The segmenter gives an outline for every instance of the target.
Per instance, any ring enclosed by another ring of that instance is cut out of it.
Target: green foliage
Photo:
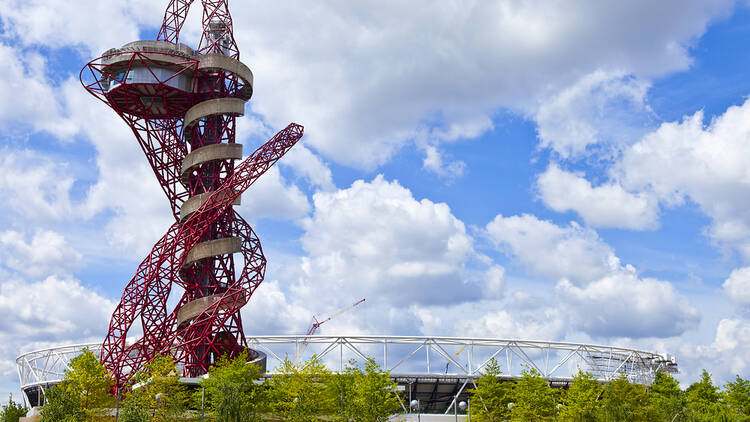
[[[331,384],[334,401],[339,403],[340,420],[360,422],[369,421],[385,421],[400,408],[399,400],[395,392],[397,384],[391,380],[388,372],[383,370],[373,359],[368,359],[362,369],[351,361],[347,366],[344,373],[332,376],[330,384]]]
[[[701,379],[690,385],[685,391],[687,402],[689,420],[694,421],[724,421],[729,420],[727,409],[720,403],[721,395],[718,387],[713,384],[710,374],[704,369],[701,375]]]
[[[602,394],[603,388],[599,382],[591,374],[582,372],[580,371],[574,376],[573,381],[567,390],[562,395],[563,406],[560,409],[559,420],[563,421],[588,422],[593,422],[597,420],[597,416],[601,403],[599,400]]]
[[[613,422],[618,421],[627,422],[646,421],[650,420],[647,409],[648,399],[647,390],[645,386],[631,383],[623,376],[610,381],[605,385],[601,407],[599,411],[599,419]]]
[[[329,383],[333,397],[334,405],[338,410],[336,410],[336,416],[335,420],[342,421],[348,421],[355,416],[355,395],[354,386],[358,375],[362,370],[356,366],[356,362],[352,360],[345,367],[345,371],[331,376]]]
[[[72,393],[61,384],[46,391],[45,398],[45,403],[41,410],[41,418],[42,422],[85,422],[86,416],[83,411],[79,395]]]
[[[513,384],[509,382],[503,382],[500,377],[501,372],[500,367],[496,360],[492,359],[486,366],[485,372],[482,375],[476,382],[476,388],[468,391],[474,395],[472,403],[472,419],[476,418],[477,421],[497,422],[506,420],[510,418],[510,411],[508,406],[513,400]]]
[[[84,349],[82,353],[71,360],[70,369],[66,369],[64,379],[60,386],[73,396],[77,396],[83,413],[89,418],[97,415],[105,408],[112,407],[114,399],[110,392],[113,382],[105,367],[100,363],[98,358],[89,349]]]
[[[685,395],[679,387],[679,383],[674,377],[667,373],[663,372],[658,372],[652,385],[648,395],[648,414],[651,420],[671,422],[687,420],[686,404]]]
[[[152,409],[153,421],[171,421],[179,419],[187,408],[189,397],[187,387],[179,382],[180,377],[175,363],[170,356],[157,356],[140,371],[131,378],[132,382],[131,390],[125,398],[126,406],[131,406],[143,409]]]
[[[123,408],[119,410],[119,414],[118,419],[119,422],[149,422],[149,412],[145,409],[131,402],[126,402]]]
[[[216,365],[210,368],[209,377],[201,381],[201,385],[205,390],[205,401],[209,410],[215,417],[217,421],[224,422],[257,421],[262,419],[261,413],[267,410],[268,400],[265,386],[254,383],[260,376],[260,367],[248,363],[249,358],[246,352],[230,360],[225,357],[220,358]],[[202,391],[198,390],[195,397],[199,399]]]
[[[729,412],[735,420],[745,422],[750,420],[750,380],[745,380],[737,375],[734,382],[730,382],[725,386],[723,394],[723,401],[728,408]]]
[[[286,359],[278,370],[279,374],[273,378],[270,384],[271,388],[272,410],[285,421],[317,421],[320,416],[335,414],[336,406],[330,381],[331,373],[327,370],[318,357],[314,356],[300,366]]]
[[[19,404],[13,401],[12,394],[9,397],[8,404],[3,406],[0,412],[0,420],[3,422],[18,422],[19,418],[25,416],[27,412],[27,409]]]
[[[111,377],[95,355],[89,349],[84,349],[81,354],[72,359],[64,374],[62,382],[57,386],[46,392],[44,405],[41,412],[43,421],[79,421],[90,420],[101,413],[114,402],[110,393],[113,383]]]
[[[548,386],[547,382],[536,369],[527,367],[522,372],[521,378],[514,387],[514,397],[515,401],[511,414],[513,420],[530,421],[547,420],[553,418],[557,412],[557,401],[552,389]]]

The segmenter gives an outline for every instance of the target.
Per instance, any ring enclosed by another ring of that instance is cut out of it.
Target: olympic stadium
[[[468,393],[490,360],[494,359],[501,365],[503,378],[510,381],[516,378],[524,367],[535,368],[554,387],[567,388],[577,370],[592,373],[601,383],[622,375],[632,382],[650,385],[658,371],[678,372],[677,360],[672,356],[633,349],[590,344],[508,339],[402,336],[294,336],[272,335],[268,336],[246,336],[251,348],[258,352],[256,363],[267,369],[264,376],[273,378],[276,369],[284,359],[302,361],[316,353],[333,372],[340,370],[351,360],[362,361],[370,357],[389,372],[392,379],[398,383],[404,411],[412,400],[418,400],[425,412],[453,413],[453,406],[468,399]],[[70,360],[86,348],[100,355],[102,346],[99,342],[42,349],[22,354],[16,361],[22,390],[27,406],[34,407],[43,403],[44,392],[61,381]],[[195,383],[197,378],[183,378],[182,382]]]

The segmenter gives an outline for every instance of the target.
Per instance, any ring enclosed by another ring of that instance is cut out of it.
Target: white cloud
[[[462,176],[466,167],[465,161],[453,161],[449,163],[444,163],[443,155],[436,146],[427,144],[422,147],[426,157],[423,160],[423,168],[428,170],[442,177],[453,179]]]
[[[619,69],[605,74],[618,83],[600,89],[607,98],[639,98],[649,77],[687,68],[690,62],[687,48],[692,40],[703,32],[708,22],[730,12],[733,1],[687,3],[675,0],[655,3],[647,1],[551,4],[539,1],[481,2],[435,4],[430,2],[351,4],[344,7],[334,2],[320,2],[301,13],[298,5],[289,3],[259,4],[255,2],[233,3],[234,18],[245,23],[236,27],[236,37],[257,78],[253,108],[275,127],[298,118],[308,129],[308,143],[327,157],[339,163],[371,168],[386,161],[399,148],[412,141],[416,130],[425,123],[448,134],[462,122],[487,120],[499,109],[510,108],[534,116],[540,102],[601,69]],[[483,125],[479,131],[461,131],[461,137],[474,137],[489,128]],[[635,80],[618,76],[634,74]]]
[[[269,218],[293,220],[307,215],[311,208],[306,196],[296,185],[286,183],[277,167],[272,167],[255,182],[242,196],[242,204],[239,208],[240,212],[249,219]]]
[[[128,42],[139,39],[139,26],[149,25],[159,27],[167,3],[141,0],[125,2],[104,2],[93,0],[78,0],[74,3],[63,0],[8,0],[0,4],[0,15],[6,34],[14,36],[24,45],[41,45],[56,48],[71,46],[86,48],[88,54],[102,53],[107,49],[120,46]]]
[[[244,323],[245,333],[249,335],[262,334],[303,334],[310,322],[313,312],[307,308],[306,303],[292,303],[280,284],[278,280],[265,280],[256,290],[251,299],[241,312]]]
[[[36,230],[30,242],[26,241],[24,234],[16,231],[7,231],[0,233],[0,250],[4,256],[3,265],[33,277],[43,277],[49,275],[62,275],[71,274],[82,265],[82,255],[69,246],[61,234],[44,230]]]
[[[733,270],[728,278],[723,284],[724,291],[731,300],[741,305],[750,305],[750,267],[744,267]]]
[[[750,321],[732,318],[724,318],[719,321],[716,327],[715,339],[709,344],[693,344],[686,342],[680,345],[677,350],[679,362],[684,371],[689,371],[692,376],[691,382],[699,377],[701,368],[706,368],[711,372],[715,380],[733,380],[735,375],[743,376],[750,368]]]
[[[56,93],[46,74],[46,60],[41,54],[25,51],[0,43],[0,62],[4,63],[3,70],[0,74],[0,131],[7,135],[23,135],[29,126],[38,131],[47,131],[64,140],[69,136],[74,128],[68,123],[60,119],[61,108],[56,99]]]
[[[750,155],[750,143],[746,142],[750,134],[750,102],[741,105],[729,107],[724,114],[715,117],[707,127],[703,125],[704,112],[698,112],[679,122],[663,123],[660,127],[626,150],[612,172],[627,191],[642,192],[657,197],[661,203],[667,206],[681,205],[688,199],[698,204],[703,212],[713,220],[706,233],[721,246],[739,249],[744,259],[750,259],[750,205],[750,172],[744,158]]]
[[[12,210],[25,220],[40,222],[48,220],[59,220],[69,218],[73,212],[74,207],[70,200],[70,190],[74,182],[73,178],[67,175],[65,163],[56,163],[46,157],[29,150],[16,151],[2,148],[0,161],[3,171],[0,175],[0,191]]]
[[[558,311],[550,307],[546,309],[532,313],[515,312],[511,313],[504,310],[493,310],[478,315],[474,318],[468,318],[455,325],[466,328],[466,335],[475,337],[541,340],[559,340],[566,331],[566,320],[560,315]]]
[[[622,264],[610,246],[603,242],[593,230],[583,228],[573,222],[567,227],[561,227],[530,215],[505,217],[499,215],[486,227],[488,236],[501,250],[505,250],[515,257],[533,274],[557,281],[555,291],[558,305],[569,318],[572,326],[590,335],[601,337],[661,337],[676,336],[697,325],[699,318],[699,312],[667,281],[639,277],[632,266]]]
[[[602,278],[584,287],[577,287],[565,279],[556,284],[556,291],[564,301],[564,306],[573,317],[572,324],[579,329],[595,337],[669,337],[683,334],[687,330],[696,327],[700,319],[699,312],[669,282],[648,278],[639,278],[630,268]]]
[[[505,277],[505,270],[502,266],[496,265],[492,265],[485,274],[485,297],[497,297],[502,291],[504,285]]]
[[[574,84],[549,98],[543,99],[533,117],[538,126],[537,130],[540,141],[540,147],[551,148],[564,158],[574,158],[583,155],[589,146],[607,141],[611,144],[617,144],[632,138],[635,133],[639,133],[637,124],[641,124],[649,110],[645,102],[646,93],[649,87],[649,82],[626,76],[620,72],[606,72],[598,70],[584,76]]]
[[[124,122],[109,108],[86,92],[77,80],[68,79],[60,87],[61,97],[67,111],[66,120],[76,123],[78,132],[96,148],[95,160],[98,173],[96,181],[88,190],[77,215],[87,219],[106,213],[113,213],[103,228],[109,244],[121,251],[135,252],[134,257],[145,254],[174,221],[169,204],[134,135]]]
[[[302,222],[303,234],[301,244],[304,253],[302,257],[275,256],[276,252],[270,252],[269,282],[264,282],[243,313],[249,332],[302,333],[310,326],[312,314],[323,318],[361,298],[368,299],[365,303],[321,327],[319,333],[377,334],[419,334],[425,327],[421,326],[419,316],[426,306],[438,304],[450,308],[456,304],[471,303],[481,297],[498,298],[503,294],[505,273],[503,268],[477,256],[473,249],[473,241],[462,222],[453,216],[447,205],[414,199],[411,192],[394,181],[390,182],[379,176],[370,182],[356,181],[348,188],[329,192],[319,191],[313,196],[313,213]]]
[[[530,273],[552,279],[568,278],[578,284],[584,284],[595,280],[620,267],[620,262],[609,245],[603,242],[593,230],[582,227],[573,222],[567,227],[560,227],[548,221],[543,221],[532,215],[525,214],[520,216],[503,217],[499,215],[487,225],[487,235],[501,249],[509,251]]]
[[[283,165],[290,166],[296,174],[308,180],[310,184],[325,191],[331,191],[335,189],[331,171],[318,155],[314,154],[311,150],[307,148],[302,144],[296,144],[284,157],[279,163]]]
[[[556,164],[550,164],[546,171],[537,178],[537,185],[541,198],[547,206],[558,212],[574,211],[579,214],[587,225],[595,227],[610,227],[640,230],[655,228],[658,222],[658,202],[652,197],[643,193],[631,193],[626,191],[617,183],[608,183],[593,187],[590,182],[583,177],[563,170]]]
[[[409,191],[395,182],[389,182],[379,175],[371,182],[355,181],[350,188],[329,193],[318,192],[314,196],[314,213],[302,223],[305,230],[301,242],[308,256],[303,259],[302,268],[307,284],[299,290],[310,289],[336,291],[343,299],[366,297],[399,305],[410,303],[451,303],[465,300],[472,295],[465,288],[465,264],[473,255],[472,239],[467,234],[464,224],[453,216],[446,204],[434,203],[425,199],[417,201]]]
[[[101,339],[107,329],[109,318],[114,307],[114,302],[87,288],[77,280],[66,277],[50,276],[40,281],[30,281],[13,278],[0,283],[0,314],[4,315],[0,322],[0,342],[4,347],[0,347],[0,369],[4,369],[3,376],[10,376],[15,370],[14,361],[19,352],[62,343],[68,344]]]
[[[586,125],[584,117],[601,112],[602,105],[619,98],[641,106],[648,78],[687,68],[690,62],[688,47],[710,22],[731,12],[733,1],[701,2],[664,1],[656,5],[647,1],[589,3],[582,0],[554,6],[540,0],[497,3],[476,2],[437,5],[424,0],[405,4],[393,1],[375,6],[364,4],[342,6],[336,2],[321,2],[310,8],[291,3],[240,2],[231,6],[236,25],[235,36],[257,78],[252,109],[262,117],[259,126],[282,127],[295,118],[308,127],[307,142],[326,157],[340,163],[371,169],[387,160],[396,150],[415,140],[421,127],[430,127],[433,149],[442,142],[476,137],[492,128],[491,115],[506,108],[539,119],[541,139],[566,154],[584,148],[594,135],[573,136],[563,122],[577,122],[574,126]],[[0,5],[0,17],[8,36],[27,47],[82,47],[83,55],[96,55],[104,50],[138,39],[140,30],[157,31],[165,5],[145,0],[114,4],[82,0],[73,5],[63,0],[9,0]],[[437,149],[426,150],[425,169],[460,176],[462,162],[438,163]],[[200,5],[196,3],[183,30],[182,40],[197,41]],[[35,99],[48,99],[50,111],[57,108],[48,86],[40,85]],[[60,124],[60,119],[37,117],[36,123]]]

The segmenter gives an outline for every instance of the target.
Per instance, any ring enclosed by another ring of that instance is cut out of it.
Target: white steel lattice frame
[[[338,370],[344,367],[343,350],[347,350],[362,360],[372,355],[394,376],[403,374],[398,370],[408,361],[414,361],[418,352],[425,350],[424,370],[415,373],[421,375],[442,375],[442,366],[431,364],[430,354],[435,355],[442,365],[449,362],[464,376],[479,377],[491,357],[504,364],[503,374],[514,375],[512,359],[519,358],[521,363],[537,370],[545,378],[556,377],[568,363],[577,359],[582,363],[577,366],[604,381],[623,375],[633,382],[649,385],[658,371],[677,372],[677,363],[661,354],[634,349],[590,344],[511,339],[405,336],[274,336],[247,336],[249,346],[265,352],[272,359],[280,363],[286,356],[274,351],[274,347],[285,346],[294,348],[292,352],[306,344],[310,355],[314,353],[323,358],[339,351]],[[362,345],[382,347],[382,358],[364,352],[360,349]],[[388,349],[388,345],[411,345],[410,351],[404,355],[402,349],[396,357]],[[466,347],[468,351],[458,358],[446,351],[446,347]],[[478,362],[472,362],[479,348],[491,354]],[[549,360],[550,352],[563,353],[562,357],[555,361]],[[269,368],[275,367],[269,361]],[[531,355],[541,355],[532,359]]]
[[[39,386],[43,392],[46,386],[55,384],[60,382],[64,376],[64,371],[70,369],[69,362],[75,357],[81,354],[85,348],[99,356],[101,351],[101,343],[88,343],[86,344],[81,344],[61,346],[33,351],[22,354],[16,360],[18,373],[21,384],[22,391],[30,387]],[[28,400],[24,392],[24,398],[28,407]]]
[[[334,371],[343,369],[349,357],[361,360],[371,357],[390,372],[393,378],[421,378],[460,377],[465,380],[465,386],[480,376],[490,359],[494,358],[501,364],[504,377],[518,376],[518,366],[534,368],[546,379],[568,379],[577,368],[590,373],[603,383],[621,375],[633,382],[650,385],[658,371],[674,373],[678,372],[676,360],[668,355],[627,348],[580,343],[557,342],[511,339],[405,336],[382,336],[270,335],[266,336],[246,336],[249,347],[266,353],[269,359],[268,368],[276,368],[284,359],[306,358],[298,355],[302,350],[308,357],[315,353]],[[80,353],[85,347],[98,355],[101,347],[98,343],[44,349],[23,354],[16,359],[22,390],[31,386],[53,384],[61,379],[70,359]],[[449,374],[443,370],[449,362],[453,371]],[[454,349],[464,349],[466,353],[454,354]]]

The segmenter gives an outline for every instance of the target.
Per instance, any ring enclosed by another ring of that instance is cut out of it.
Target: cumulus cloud
[[[504,295],[505,268],[475,254],[473,241],[462,222],[453,215],[447,205],[414,198],[411,192],[396,181],[387,181],[382,175],[369,182],[358,180],[348,188],[329,192],[320,191],[314,195],[312,214],[302,222],[303,233],[301,243],[304,255],[297,258],[282,257],[269,270],[269,282],[263,283],[243,314],[253,332],[284,332],[301,333],[309,327],[312,315],[323,318],[361,298],[368,299],[354,311],[340,316],[321,327],[319,333],[376,334],[437,334],[449,329],[447,322],[438,332],[432,325],[421,322],[431,307],[439,306],[452,310],[462,307],[467,310],[481,298],[497,299]]]
[[[650,85],[647,81],[627,76],[619,72],[608,72],[597,70],[584,76],[572,85],[547,98],[542,100],[534,116],[540,141],[540,147],[553,149],[563,158],[575,158],[581,156],[589,146],[605,142],[615,145],[632,138],[634,134],[639,133],[638,126],[642,126],[650,111],[645,101],[647,91]]]
[[[253,108],[276,127],[298,118],[308,127],[309,143],[328,158],[343,164],[372,168],[386,161],[397,150],[414,139],[416,129],[424,123],[457,137],[470,138],[485,132],[490,126],[461,125],[460,122],[489,120],[498,109],[510,108],[535,117],[539,103],[601,69],[619,69],[602,75],[616,83],[597,88],[605,100],[624,99],[638,105],[648,77],[686,68],[690,62],[687,47],[694,37],[701,35],[708,23],[732,10],[731,0],[716,2],[622,2],[577,2],[554,5],[536,1],[528,2],[437,4],[430,2],[360,4],[344,7],[332,2],[322,2],[300,14],[297,5],[282,3],[260,6],[255,1],[233,4],[234,17],[246,23],[236,28],[237,39],[257,78]],[[545,138],[552,139],[560,132],[561,115],[549,109],[541,114],[548,123]],[[598,107],[594,102],[586,110]]]
[[[0,62],[4,63],[4,68],[0,75],[0,131],[6,135],[22,135],[28,126],[38,131],[47,131],[63,139],[71,135],[75,127],[60,117],[62,112],[60,103],[56,100],[56,93],[47,75],[47,64],[45,58],[39,53],[27,51],[0,43]]]
[[[747,141],[750,131],[750,101],[741,105],[729,107],[723,114],[714,118],[708,125],[704,126],[704,115],[701,110],[679,122],[667,122],[625,151],[612,172],[627,191],[642,192],[655,196],[665,206],[681,205],[689,200],[699,205],[702,211],[713,220],[707,231],[709,237],[723,247],[736,248],[746,260],[750,258],[750,203],[750,172],[744,158],[750,155],[750,145]]]
[[[355,181],[350,188],[329,193],[319,192],[314,195],[314,212],[303,224],[305,232],[301,240],[303,248],[307,254],[302,263],[303,270],[309,281],[309,288],[319,289],[324,284],[329,291],[337,291],[345,297],[372,297],[397,304],[418,303],[449,303],[468,299],[470,290],[464,289],[465,265],[473,253],[472,239],[466,232],[464,224],[453,216],[448,205],[426,200],[417,201],[409,191],[395,182],[389,182],[379,175],[371,182]]]
[[[70,274],[82,265],[82,255],[69,246],[62,235],[55,232],[43,230],[36,230],[31,240],[27,242],[23,233],[11,230],[0,233],[0,248],[3,252],[4,259],[2,263],[9,268],[33,277],[41,277],[49,275],[61,275]]]
[[[326,165],[320,157],[302,144],[296,144],[284,157],[280,164],[291,167],[297,175],[306,179],[311,185],[328,192],[335,189],[330,168]]]
[[[142,0],[114,3],[106,3],[94,0],[78,1],[74,4],[63,0],[34,0],[30,1],[8,0],[0,4],[0,15],[6,35],[11,35],[24,45],[39,45],[57,48],[73,46],[85,48],[88,54],[102,53],[106,49],[120,46],[128,42],[139,39],[139,26],[149,25],[155,28],[159,25],[164,12],[165,4]]]
[[[611,182],[594,187],[585,177],[562,170],[557,164],[550,164],[545,172],[538,176],[537,183],[540,197],[545,204],[554,210],[560,212],[573,211],[580,215],[586,224],[594,227],[611,228],[622,228],[640,230],[655,228],[658,222],[658,201],[653,197],[643,193],[631,193],[624,190],[621,185]]]
[[[474,318],[467,318],[455,325],[465,327],[466,336],[515,339],[558,340],[566,331],[566,321],[557,310],[551,307],[533,313],[515,312],[509,312],[505,310],[489,310],[478,315]]]
[[[700,317],[698,311],[667,281],[639,277],[634,267],[622,264],[610,246],[603,242],[594,231],[572,223],[566,228],[530,215],[505,217],[499,215],[486,226],[487,235],[500,248],[519,260],[530,272],[556,281],[555,291],[561,307],[570,318],[571,324],[576,328],[590,335],[600,337],[659,337],[676,336],[697,325]]]
[[[276,166],[269,170],[243,194],[241,207],[238,208],[242,214],[253,220],[260,218],[295,219],[305,216],[311,208],[306,196],[296,185],[287,183]]]
[[[489,238],[498,247],[512,255],[529,271],[533,274],[552,279],[567,278],[578,284],[584,284],[595,280],[620,267],[620,262],[611,247],[601,240],[595,231],[581,226],[574,222],[567,227],[562,227],[548,221],[541,220],[532,215],[525,214],[520,216],[497,216],[486,227]]]
[[[314,311],[310,310],[306,303],[293,303],[277,280],[265,280],[256,290],[253,296],[246,306],[241,311],[246,334],[250,335],[257,334],[303,334],[311,320]]]
[[[74,182],[74,178],[67,174],[65,163],[56,163],[44,156],[30,150],[17,150],[3,149],[0,164],[4,170],[0,176],[0,191],[12,210],[18,215],[29,221],[41,222],[47,220],[60,220],[70,218],[75,208],[70,199],[70,190]]]
[[[8,377],[16,370],[13,362],[20,351],[26,351],[55,344],[67,344],[100,340],[107,329],[109,318],[114,307],[114,302],[82,285],[78,280],[68,277],[51,276],[35,281],[13,278],[0,283],[0,313],[4,316],[0,322],[0,342],[4,347],[0,348],[0,368],[5,371],[1,374]]]
[[[565,279],[557,283],[556,290],[573,316],[573,324],[581,330],[595,337],[667,337],[680,335],[689,329],[696,327],[700,319],[698,310],[668,282],[650,278],[639,278],[630,267],[599,279],[584,287],[577,287]]]
[[[728,278],[723,284],[723,289],[725,293],[732,301],[741,305],[750,305],[750,267],[744,267],[733,270]]]
[[[708,368],[716,380],[732,380],[737,375],[746,374],[750,366],[750,322],[746,320],[733,318],[722,318],[716,326],[714,340],[708,344],[694,344],[684,341],[678,348],[678,358],[684,371],[689,371],[691,381],[697,379],[702,368]]]

